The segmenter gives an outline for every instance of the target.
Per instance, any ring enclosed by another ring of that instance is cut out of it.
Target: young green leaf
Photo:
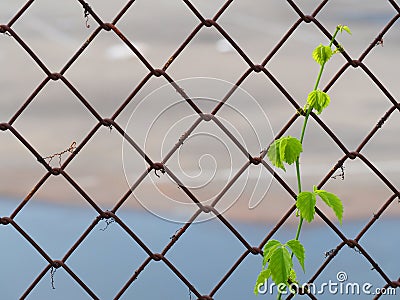
[[[280,154],[280,139],[276,140],[270,145],[270,146],[267,152],[267,155],[269,159],[273,165],[286,171],[282,160]]]
[[[299,241],[294,239],[295,240],[291,240],[286,243],[296,257],[300,264],[303,270],[303,272],[305,272],[305,268],[304,264],[305,258],[305,251],[304,247]]]
[[[293,266],[293,264],[290,253],[285,247],[281,246],[281,247],[276,248],[271,257],[268,265],[268,269],[270,270],[272,278],[276,285],[278,285],[282,283],[287,284],[288,279],[290,275],[290,272]]]
[[[344,31],[345,31],[349,34],[351,35],[352,34],[350,28],[348,26],[344,25],[339,25],[338,27],[341,33]]]
[[[258,295],[260,287],[265,284],[267,280],[271,277],[271,273],[269,269],[263,269],[259,274],[257,279],[256,282],[254,289],[254,294],[257,295]]]
[[[341,224],[342,224],[343,212],[343,204],[341,200],[335,194],[328,192],[324,190],[315,190],[315,192],[328,206],[332,208],[334,212],[340,223]]]
[[[285,168],[283,163],[285,162],[290,165],[294,163],[299,157],[302,150],[302,145],[298,139],[290,136],[282,137],[278,139],[270,146],[268,150],[267,155],[273,165],[284,170]]]
[[[325,46],[321,44],[315,48],[312,54],[314,60],[321,65],[325,64],[328,61],[332,55],[332,50],[330,46]]]
[[[301,152],[302,152],[302,146],[300,141],[296,138],[289,136],[281,138],[281,148],[280,146],[281,158],[282,160],[290,165],[294,163],[299,157]]]
[[[272,254],[276,248],[282,245],[281,242],[280,242],[276,240],[269,240],[265,246],[263,248],[263,259],[262,268],[264,269],[266,264],[269,260]]]
[[[315,193],[305,191],[307,192],[302,192],[298,194],[296,203],[296,207],[297,207],[300,213],[301,217],[303,217],[306,221],[310,223],[314,218],[315,213],[316,197]]]
[[[320,90],[312,90],[314,91],[310,92],[307,98],[307,104],[315,109],[319,115],[323,110],[325,108],[329,105],[330,101],[330,98],[328,94]]]

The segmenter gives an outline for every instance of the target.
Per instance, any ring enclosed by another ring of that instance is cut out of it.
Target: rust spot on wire
[[[375,46],[379,46],[379,44],[382,48],[384,45],[384,41],[382,37],[381,40],[380,38],[377,42],[376,40]]]
[[[171,56],[167,62],[165,64],[162,69],[164,71],[166,70],[173,61],[174,60],[174,56]]]

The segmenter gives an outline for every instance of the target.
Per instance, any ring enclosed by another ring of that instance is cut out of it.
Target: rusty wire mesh
[[[38,5],[40,1],[29,0],[6,24],[0,25],[1,39],[11,38],[15,40],[35,62],[43,72],[44,79],[7,122],[1,120],[0,129],[4,134],[9,133],[16,139],[30,152],[45,171],[43,176],[9,216],[1,217],[0,222],[2,228],[11,227],[31,245],[48,264],[20,297],[26,299],[50,271],[53,275],[55,269],[62,268],[92,299],[99,299],[95,292],[68,266],[68,260],[83,243],[101,220],[113,221],[130,236],[132,242],[140,246],[148,256],[123,285],[115,296],[115,300],[121,298],[129,288],[135,288],[135,281],[152,261],[160,261],[175,274],[197,299],[218,299],[218,292],[249,255],[261,255],[263,246],[285,223],[295,211],[294,203],[282,217],[257,245],[251,245],[215,207],[219,199],[210,205],[203,205],[202,200],[179,180],[179,175],[170,170],[164,163],[155,161],[136,144],[134,139],[127,134],[117,120],[128,104],[136,100],[136,96],[152,77],[163,77],[181,96],[200,118],[198,123],[211,120],[221,127],[246,156],[248,161],[239,172],[243,172],[253,164],[268,170],[293,199],[296,200],[296,193],[265,159],[266,151],[256,155],[248,151],[218,120],[218,113],[236,91],[235,87],[220,100],[219,104],[211,111],[202,111],[190,97],[190,91],[184,91],[169,74],[168,69],[201,31],[211,28],[230,43],[248,67],[236,82],[238,88],[252,73],[261,73],[273,84],[293,107],[295,112],[301,109],[302,101],[297,101],[270,71],[268,65],[275,57],[277,53],[295,34],[300,25],[307,23],[321,32],[327,39],[331,38],[330,31],[318,21],[318,16],[326,7],[329,1],[322,1],[312,13],[304,12],[293,0],[287,0],[288,7],[296,13],[298,18],[260,63],[252,61],[219,22],[224,14],[228,14],[233,1],[226,1],[210,20],[203,15],[190,0],[182,0],[198,24],[162,66],[153,66],[119,28],[118,23],[129,10],[134,10],[134,0],[127,2],[112,21],[104,20],[97,14],[95,1],[89,4],[82,0],[78,0],[87,22],[91,21],[90,35],[72,57],[67,61],[62,69],[55,72],[48,67],[26,43],[14,29],[14,24],[20,21],[33,5]],[[359,68],[384,95],[385,99],[391,106],[360,144],[354,149],[349,149],[317,115],[311,114],[313,119],[341,150],[343,154],[317,186],[321,188],[337,174],[347,160],[359,160],[366,166],[385,184],[392,194],[388,199],[375,199],[381,204],[381,208],[373,216],[365,227],[354,237],[347,236],[317,207],[317,213],[324,222],[342,241],[337,247],[328,253],[328,257],[309,279],[310,283],[315,282],[328,265],[334,263],[335,256],[345,247],[357,249],[379,274],[386,283],[385,287],[399,288],[400,282],[397,278],[390,278],[372,257],[364,248],[360,240],[400,196],[399,189],[376,168],[373,162],[363,155],[362,150],[384,125],[387,120],[400,110],[400,105],[396,97],[389,92],[364,62],[377,46],[382,45],[387,33],[395,27],[396,22],[400,15],[400,9],[395,0],[386,1],[393,9],[393,15],[389,22],[375,36],[371,38],[367,48],[356,58],[351,57],[345,50],[342,54],[346,61],[323,89],[328,92],[349,68]],[[102,31],[114,35],[123,42],[147,69],[147,74],[113,114],[108,117],[102,116],[78,90],[65,74],[75,64],[79,65],[78,59],[96,39]],[[64,257],[58,258],[51,257],[15,220],[16,217],[42,186],[53,176],[59,176],[65,179],[90,205],[98,215],[67,252]],[[67,167],[91,141],[94,135],[104,126],[117,131],[140,155],[149,166],[144,173],[120,199],[115,199],[115,205],[112,209],[103,211],[94,198],[90,197],[68,171]],[[119,210],[143,179],[152,171],[167,173],[198,207],[197,212],[172,236],[170,241],[160,253],[154,253],[119,216]],[[72,144],[61,152],[48,156],[42,154],[31,145],[28,137],[24,137],[16,128],[14,124],[34,101],[36,96],[52,81],[59,81],[69,89],[97,121],[96,125],[89,131],[84,139]],[[169,260],[167,255],[171,248],[178,247],[177,242],[201,214],[212,214],[233,233],[243,246],[245,250],[228,271],[210,291],[202,291]],[[274,138],[278,138],[285,134],[302,115],[294,112],[293,115]],[[171,150],[173,154],[190,134],[180,138],[176,146]],[[301,292],[313,300],[318,298],[309,291],[305,290]],[[51,160],[59,161],[59,167],[52,167]],[[232,186],[239,175],[238,173],[227,186]],[[383,295],[377,294],[374,299],[379,299]],[[2,69],[3,73],[14,72]],[[8,241],[1,241],[2,247]],[[9,170],[1,170],[3,175]],[[223,191],[219,198],[227,191]]]

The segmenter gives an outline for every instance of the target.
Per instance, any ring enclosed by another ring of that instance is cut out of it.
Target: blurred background
[[[64,75],[103,118],[110,118],[150,71],[115,34],[102,30]],[[180,84],[202,111],[209,113],[250,67],[215,27],[203,27],[167,70],[168,75]],[[199,116],[164,78],[152,76],[115,120],[154,161],[161,161]],[[103,210],[111,210],[149,166],[116,130],[102,127],[65,170]],[[78,145],[99,122],[61,80],[48,82],[12,126],[44,157],[63,152],[75,141]],[[46,181],[15,219],[54,259],[60,259],[98,214],[62,176],[53,176]],[[59,1],[41,0],[35,2],[11,27],[52,72],[59,72],[99,25],[92,17],[84,18],[84,9],[78,1]],[[223,123],[254,157],[260,154],[297,111],[264,74],[252,72],[217,115]],[[213,201],[248,159],[215,124],[203,122],[168,161],[167,165],[205,204]],[[168,175],[151,172],[139,185],[119,210],[121,217],[156,252],[161,252],[173,234],[195,212],[197,208]],[[183,1],[141,1],[137,0],[116,25],[154,68],[162,68],[200,21]],[[257,246],[293,204],[293,199],[263,167],[251,166],[235,183],[217,206],[248,240],[251,245]],[[95,229],[68,261],[68,265],[103,299],[112,299],[147,255],[114,223],[103,231]],[[349,68],[330,89],[331,105],[320,117],[350,151],[354,151],[393,104],[360,68]],[[208,294],[245,249],[217,219],[192,225],[191,234],[185,234],[168,257],[202,294]],[[217,21],[255,64],[260,64],[300,17],[286,1],[234,1]],[[351,27],[352,35],[340,34],[337,39],[353,59],[357,59],[383,29],[398,13],[389,1],[328,1],[316,18],[332,33],[339,23]],[[311,53],[318,44],[330,42],[314,24],[302,23],[265,66],[301,107],[315,83],[319,67],[312,59]],[[344,180],[339,177],[328,181],[324,188],[339,195],[345,206],[343,231],[349,239],[354,237],[393,193],[364,163],[357,159],[345,161]],[[3,34],[0,38],[0,122],[8,122],[47,76],[13,37]],[[31,153],[8,130],[0,134],[0,166],[3,175],[0,181],[0,216],[9,216],[47,172]],[[5,299],[18,299],[48,263],[10,226],[2,226],[0,230],[1,249],[0,267],[9,273],[0,283],[0,290]],[[306,135],[302,160],[303,185],[307,190],[319,183],[344,154],[315,121],[311,120]],[[400,206],[394,201],[361,243],[393,280],[397,279],[398,264],[392,262],[399,242],[393,235],[397,226]],[[398,190],[400,163],[396,149],[400,146],[398,131],[399,117],[396,110],[362,151]],[[163,265],[153,262],[123,296],[127,298],[156,299],[167,296],[177,299],[190,299],[188,288]],[[363,61],[396,100],[399,94],[398,73],[400,33],[396,22],[385,35],[382,45],[377,45]],[[301,280],[306,281],[324,261],[324,254],[342,241],[317,218],[315,224],[305,226],[303,240],[307,250],[306,275],[299,275]],[[385,283],[364,258],[351,249],[344,249],[318,280],[335,280],[337,272],[346,271],[351,281],[362,279],[380,287]],[[260,257],[249,257],[216,294],[215,299],[234,299],[251,298],[254,283],[261,264]],[[30,299],[87,299],[88,295],[61,269],[55,273],[55,291],[51,287],[50,273],[30,294]],[[89,1],[96,14],[105,22],[111,22],[127,1]],[[0,24],[8,24],[26,1],[2,0],[0,4]],[[225,1],[193,1],[192,2],[206,20],[213,17]],[[343,56],[335,55],[327,65],[320,87],[324,87],[346,62]],[[294,236],[297,219],[294,214],[274,238],[290,239]],[[288,167],[286,173],[276,170],[292,190],[296,191],[295,168]],[[294,1],[305,14],[310,15],[318,4],[314,1]],[[303,121],[300,117],[286,133],[298,137]],[[60,167],[57,155],[49,164],[53,167]],[[321,210],[331,218],[333,214],[322,205]],[[323,299],[336,299],[338,295],[324,295]],[[67,152],[60,157],[63,163],[71,153]],[[197,221],[208,220],[211,216],[203,216]]]

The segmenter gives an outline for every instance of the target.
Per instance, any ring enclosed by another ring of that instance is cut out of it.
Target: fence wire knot
[[[89,20],[89,16],[90,14],[91,8],[87,2],[83,2],[84,13],[85,23],[86,28],[90,28],[90,24],[88,24]]]
[[[6,225],[10,224],[10,218],[4,217],[2,218],[0,218],[0,224],[2,225]]]
[[[113,218],[109,218],[111,219],[106,219],[104,220],[106,224],[105,227],[99,229],[100,231],[104,231],[108,229],[109,225],[110,225],[115,222],[115,219]]]
[[[58,153],[55,153],[49,156],[42,158],[45,160],[49,159],[48,163],[49,165],[54,157],[58,157],[59,159],[59,166],[61,167],[62,162],[62,158],[63,154],[68,153],[66,152],[73,153],[76,148],[76,143],[77,142],[73,141],[70,146],[66,149]]]
[[[0,129],[1,131],[5,131],[9,129],[9,124],[5,123],[0,123]]]
[[[333,254],[335,253],[335,249],[331,249],[331,250],[324,252],[325,259],[326,258],[327,258]]]
[[[50,271],[51,285],[51,286],[54,291],[55,287],[55,279],[54,281],[55,274],[57,270],[57,268],[56,268],[53,266],[52,266]]]
[[[3,35],[9,36],[11,37],[12,35],[8,32],[9,28],[7,25],[0,25],[0,33],[5,34]]]
[[[61,263],[60,261],[54,261],[51,266],[50,272],[51,284],[52,289],[55,289],[55,279],[54,281],[55,274],[58,268],[60,268],[62,264]]]
[[[343,180],[345,179],[345,171],[344,173],[345,168],[342,164],[340,167],[341,172],[340,170],[340,173],[335,175],[331,176],[332,179],[338,179],[336,178],[340,177],[342,181]]]
[[[164,166],[164,164],[162,163],[154,163],[153,166],[154,172],[157,177],[160,178],[160,175],[156,172],[159,171],[163,174],[167,173],[166,172]]]

